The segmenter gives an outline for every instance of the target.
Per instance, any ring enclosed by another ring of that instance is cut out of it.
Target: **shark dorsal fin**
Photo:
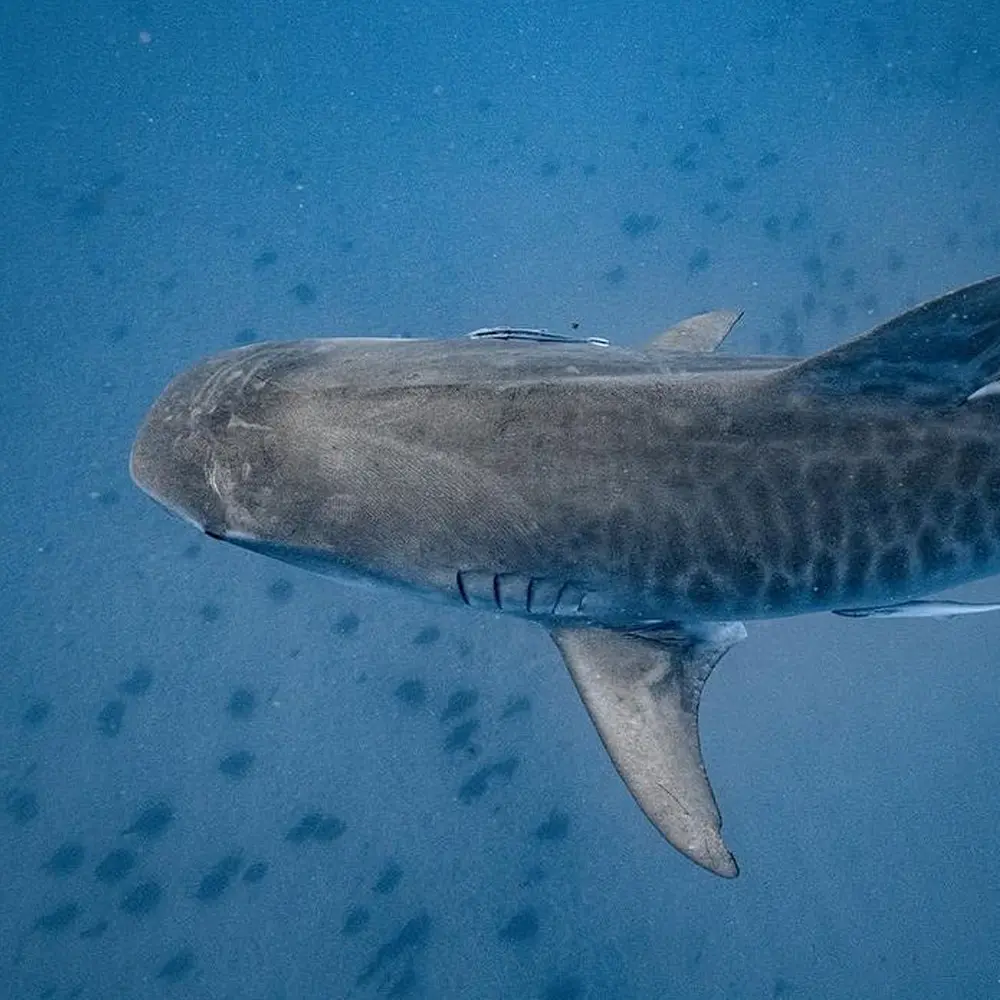
[[[774,383],[803,394],[858,395],[892,398],[920,405],[943,406],[959,405],[1000,374],[1000,275],[927,302],[839,346],[781,370],[773,376]]]
[[[705,624],[650,632],[625,632],[596,628],[557,628],[551,632],[604,744],[628,788],[649,819],[674,847],[707,870],[725,877],[735,877],[739,870],[721,835],[721,817],[703,764],[698,728],[698,710],[702,688],[718,660],[747,634],[741,623]]]
[[[742,311],[719,310],[690,317],[654,337],[647,345],[647,349],[710,353],[716,350],[722,343],[742,316]]]

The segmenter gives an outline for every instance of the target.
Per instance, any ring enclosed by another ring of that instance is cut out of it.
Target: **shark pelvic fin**
[[[737,863],[721,838],[721,817],[703,764],[698,727],[698,709],[703,686],[718,660],[747,634],[741,622],[675,627],[667,631],[625,632],[591,628],[557,628],[551,632],[604,744],[627,787],[650,820],[673,846],[699,865],[720,876],[731,878],[738,874]]]
[[[913,404],[944,407],[961,404],[1000,376],[1000,275],[963,288],[919,306],[850,341],[777,372],[772,377],[772,384],[792,392],[810,395],[862,395],[895,399]]]
[[[742,311],[719,310],[690,317],[652,338],[646,346],[646,350],[661,350],[709,353],[715,351],[722,343],[742,316]]]

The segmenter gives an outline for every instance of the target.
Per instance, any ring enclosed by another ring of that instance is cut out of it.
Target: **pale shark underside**
[[[550,630],[619,773],[646,814],[675,848],[717,875],[737,875],[699,749],[698,708],[702,688],[718,660],[747,633],[740,621],[827,610],[858,617],[950,615],[997,608],[920,600],[938,590],[1000,572],[1000,277],[928,302],[833,350],[806,360],[716,354],[740,314],[722,311],[687,319],[639,351],[532,330],[486,329],[459,340],[328,339],[254,345],[212,357],[174,379],[152,408],[133,446],[131,473],[141,489],[212,536],[335,577],[376,580],[438,599],[536,620]]]

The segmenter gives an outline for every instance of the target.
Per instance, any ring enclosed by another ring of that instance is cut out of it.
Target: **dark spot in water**
[[[867,535],[858,529],[849,533],[847,546],[848,554],[848,561],[844,584],[844,596],[849,597],[859,596],[863,591],[866,585],[868,572],[872,559],[872,549]]]
[[[245,871],[243,875],[243,882],[250,884],[256,884],[262,881],[266,875],[269,869],[268,863],[264,861],[258,861],[250,864]]]
[[[22,721],[24,725],[30,728],[36,728],[41,726],[48,718],[51,713],[52,706],[50,700],[40,698],[31,702],[25,710],[22,716]]]
[[[543,995],[544,1000],[579,1000],[583,995],[583,988],[582,981],[575,977],[563,977],[553,981],[547,986]]]
[[[794,991],[794,987],[792,983],[783,977],[778,977],[775,980],[772,990],[772,996],[773,1000],[788,996]]]
[[[83,864],[85,853],[84,845],[78,841],[69,841],[59,846],[50,858],[42,866],[43,870],[50,875],[59,876],[67,876],[77,871]]]
[[[402,878],[403,872],[402,868],[395,862],[390,862],[379,876],[373,887],[373,891],[378,894],[385,895],[391,894],[398,886]]]
[[[253,261],[253,266],[254,270],[261,270],[272,266],[278,261],[278,254],[272,250],[264,250],[257,255]]]
[[[702,272],[708,269],[711,263],[711,258],[710,253],[706,247],[699,248],[689,257],[687,267],[689,276]]]
[[[21,789],[13,789],[4,796],[4,811],[11,820],[18,824],[26,824],[32,821],[38,816],[40,808],[37,796],[34,792]]]
[[[324,842],[328,843],[339,838],[346,830],[346,824],[336,816],[322,815],[312,834],[313,839],[319,842]]]
[[[356,982],[356,986],[364,986],[370,982],[388,965],[401,957],[425,948],[429,937],[431,922],[428,914],[421,912],[406,923],[397,935],[380,945],[373,960],[359,976]]]
[[[723,188],[727,193],[734,194],[741,194],[746,188],[748,183],[745,177],[738,175],[732,175],[723,179],[722,184]]]
[[[152,671],[144,666],[139,666],[133,670],[131,674],[118,685],[118,691],[128,696],[140,696],[146,694],[151,688],[153,677]]]
[[[722,120],[717,116],[711,116],[703,121],[701,125],[702,130],[707,134],[714,136],[722,135],[723,127]]]
[[[305,282],[301,282],[292,287],[289,293],[296,301],[299,305],[308,305],[314,303],[318,296],[315,288],[311,285]]]
[[[441,715],[441,722],[447,722],[471,710],[478,703],[479,695],[475,689],[457,689],[450,695],[446,706]]]
[[[219,761],[219,771],[227,777],[238,780],[245,778],[251,772],[256,756],[248,750],[239,750],[228,754]]]
[[[677,171],[681,173],[692,173],[698,169],[698,155],[700,148],[697,143],[691,142],[686,144],[680,151],[671,158],[671,166]]]
[[[551,178],[557,176],[561,170],[561,165],[558,160],[553,159],[549,159],[542,162],[539,169],[540,175],[544,178]]]
[[[905,259],[904,255],[894,248],[890,248],[887,252],[887,266],[890,273],[897,273],[902,270],[905,265]]]
[[[501,719],[507,719],[530,712],[531,706],[530,698],[523,696],[515,696],[508,700],[501,714]]]
[[[441,634],[440,627],[433,625],[422,628],[413,639],[413,644],[417,646],[426,646],[435,643],[439,640]]]
[[[656,229],[660,223],[659,217],[650,213],[629,213],[622,222],[622,231],[631,238],[635,239],[647,235]]]
[[[127,849],[117,848],[110,851],[96,867],[94,873],[97,880],[108,885],[116,884],[126,877],[136,866],[136,855]]]
[[[515,913],[499,931],[500,940],[509,943],[521,943],[533,940],[537,936],[539,928],[539,921],[535,908],[528,906]]]
[[[256,709],[257,699],[252,689],[240,687],[232,691],[227,706],[227,713],[235,719],[244,720],[252,718]]]
[[[276,603],[283,604],[291,600],[294,590],[294,586],[291,581],[285,578],[278,578],[270,583],[267,589],[267,593],[269,598]]]
[[[346,913],[343,924],[341,929],[341,933],[346,936],[352,936],[358,933],[368,926],[370,919],[370,912],[366,907],[358,905],[353,907]]]
[[[216,623],[221,617],[222,612],[220,606],[211,602],[207,602],[200,607],[199,611],[199,615],[204,622],[209,623]]]
[[[244,346],[255,342],[258,338],[258,333],[256,329],[252,327],[246,327],[241,329],[234,335],[233,342],[239,346]]]
[[[152,840],[160,837],[173,822],[175,815],[172,805],[167,800],[160,800],[151,803],[142,808],[131,825],[124,830],[123,834],[132,834],[143,840]]]
[[[609,285],[616,286],[622,284],[626,278],[626,269],[621,265],[616,265],[603,273],[602,277]]]
[[[313,840],[321,842],[330,842],[340,837],[346,831],[346,824],[336,817],[319,812],[312,812],[303,816],[298,822],[285,836],[285,840],[291,843],[300,844],[308,840]]]
[[[478,719],[470,719],[454,727],[448,734],[443,743],[445,751],[452,752],[470,747],[471,738],[481,725]]]
[[[91,926],[80,932],[79,937],[83,940],[94,940],[102,937],[109,927],[109,922],[105,919],[100,919]]]
[[[358,630],[360,623],[358,615],[351,613],[346,613],[338,618],[334,626],[334,632],[341,637],[348,637],[354,635]]]
[[[33,925],[33,929],[45,933],[57,933],[65,930],[75,922],[82,911],[79,905],[74,902],[68,902],[43,915],[36,919]]]
[[[565,839],[568,834],[570,821],[568,814],[557,810],[552,810],[547,819],[540,824],[534,831],[534,836],[538,839],[544,841],[560,841]]]
[[[512,777],[518,767],[519,761],[517,757],[511,756],[493,764],[482,767],[472,774],[461,786],[458,793],[459,800],[464,804],[468,804],[482,797],[489,790],[492,779],[497,778],[507,781]]]
[[[401,682],[395,690],[395,697],[404,704],[413,707],[419,707],[425,704],[427,696],[426,687],[420,679],[412,678]]]
[[[760,592],[764,582],[764,571],[758,560],[748,555],[737,555],[732,571],[732,578],[735,591],[743,598],[753,598]]]
[[[189,975],[195,965],[196,960],[194,950],[190,947],[183,947],[165,961],[157,973],[157,978],[172,984],[178,983]]]
[[[220,898],[238,874],[242,865],[242,854],[235,853],[226,856],[218,862],[203,876],[195,893],[195,898],[200,902],[211,902]]]
[[[137,917],[145,917],[158,907],[163,895],[163,891],[160,885],[154,880],[148,880],[140,883],[123,897],[119,906],[120,910],[129,915]]]
[[[122,726],[126,707],[125,702],[119,699],[115,699],[105,704],[99,713],[97,719],[97,727],[100,734],[107,737],[114,737],[119,734]]]

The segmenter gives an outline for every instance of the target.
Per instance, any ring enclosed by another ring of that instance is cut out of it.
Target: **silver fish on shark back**
[[[685,320],[640,351],[530,330],[486,329],[460,340],[329,339],[255,345],[213,357],[174,379],[148,414],[132,451],[132,475],[141,489],[212,536],[335,577],[382,582],[430,597],[535,620],[551,631],[616,767],[644,811],[673,845],[720,876],[737,874],[701,757],[697,725],[699,693],[718,659],[746,634],[738,621],[828,610],[863,615],[934,613],[921,596],[1000,571],[1000,404],[990,387],[1000,374],[1000,277],[926,303],[831,351],[803,360],[716,354],[740,314],[720,311]]]

